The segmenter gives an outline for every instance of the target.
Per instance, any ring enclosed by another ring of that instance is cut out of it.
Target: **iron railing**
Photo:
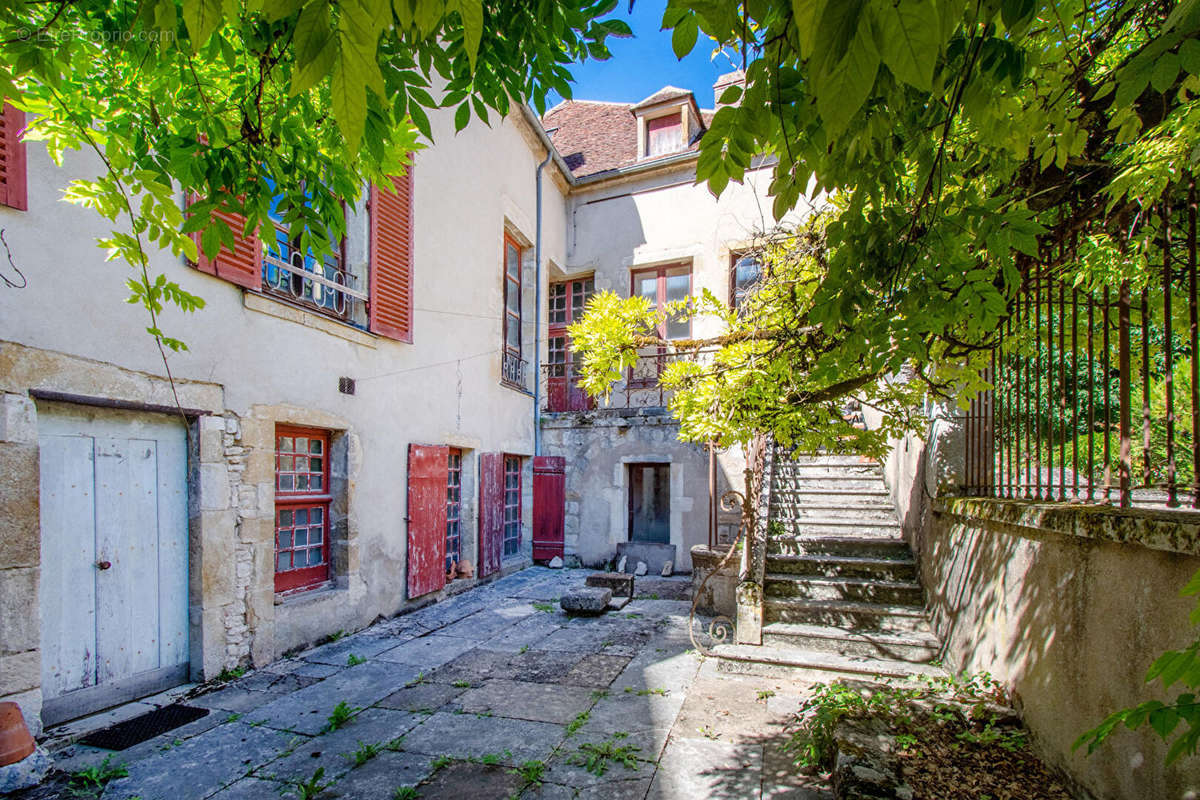
[[[576,364],[559,362],[542,365],[544,410],[553,413],[589,411],[595,409],[641,409],[666,408],[671,393],[661,385],[660,378],[669,363],[679,358],[680,354],[651,352],[642,355],[635,366],[625,372],[625,377],[616,384],[606,399],[592,399],[579,385],[579,372]]]
[[[1200,508],[1200,409],[1198,347],[1196,190],[1193,182],[1188,188],[1186,210],[1160,208],[1161,229],[1156,245],[1155,274],[1141,287],[1128,280],[1092,291],[1066,283],[1052,265],[1065,260],[1039,259],[1027,265],[1023,287],[1001,330],[986,377],[993,387],[972,401],[966,415],[965,491],[971,495],[1051,501]],[[1181,241],[1171,227],[1182,219],[1184,229]],[[1140,415],[1140,430],[1135,430],[1135,416]]]
[[[527,378],[527,362],[518,355],[505,349],[502,353],[501,374],[502,382],[522,390],[528,390]]]
[[[320,259],[310,254],[306,255],[291,245],[281,231],[276,241],[270,244],[263,255],[262,270],[262,288],[265,293],[298,302],[319,312],[342,320],[354,320],[358,314],[355,303],[367,304],[368,296],[366,292],[358,288],[358,277],[345,270],[340,258],[332,254]]]

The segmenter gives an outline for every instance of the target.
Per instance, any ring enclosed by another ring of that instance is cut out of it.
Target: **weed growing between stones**
[[[83,798],[96,798],[100,796],[108,782],[118,778],[127,777],[129,773],[125,763],[111,764],[112,755],[105,757],[101,764],[87,767],[72,774],[69,781],[68,790],[72,797]]]
[[[573,736],[589,719],[590,715],[590,711],[584,711],[580,713],[567,725],[566,732],[567,737]]]
[[[453,758],[448,755],[441,755],[431,760],[430,765],[432,772],[431,774],[435,774],[446,767],[453,763]]]
[[[636,755],[642,749],[635,745],[619,743],[629,735],[623,732],[617,732],[603,742],[597,743],[586,742],[580,745],[579,749],[567,758],[568,763],[578,766],[582,766],[589,772],[599,777],[603,776],[611,763],[616,763],[630,770],[635,770],[639,767]]]
[[[393,794],[393,800],[417,800],[420,796],[419,790],[412,786],[402,786],[397,788]]]
[[[539,760],[527,760],[510,771],[521,777],[524,783],[520,791],[523,791],[528,788],[542,785],[544,775],[546,768],[546,764]]]
[[[376,743],[370,744],[359,741],[358,746],[354,753],[345,756],[353,761],[356,767],[360,767],[375,757],[384,749],[385,745],[381,743]]]
[[[350,721],[356,713],[362,710],[360,707],[353,707],[349,705],[344,701],[340,701],[327,718],[328,723],[324,731],[329,732],[337,730]]]
[[[347,664],[348,667],[353,667],[361,664],[366,663],[367,659],[365,658],[352,653],[348,655]]]
[[[472,684],[468,681],[463,679],[455,680],[452,685],[457,688],[470,688]]]
[[[546,613],[554,613],[554,607],[551,603],[534,602],[532,605],[535,610]]]
[[[239,666],[234,668],[223,668],[213,680],[214,683],[227,683],[238,679],[244,676],[247,672],[247,668],[243,666]]]
[[[511,750],[506,750],[502,753],[488,753],[481,756],[479,760],[482,765],[490,767],[500,766],[505,759],[511,759],[512,755]]]
[[[318,767],[312,776],[307,780],[297,780],[292,783],[297,800],[313,800],[325,789],[333,785],[334,781],[323,781],[325,771],[324,767]]]
[[[765,702],[776,694],[774,690],[766,689],[761,689],[756,692],[756,700],[759,702]]]
[[[230,723],[238,721],[244,714],[238,713],[231,713],[226,718],[225,722]]]
[[[323,643],[334,643],[345,637],[347,633],[344,629],[340,629],[337,631],[327,635],[324,639]]]

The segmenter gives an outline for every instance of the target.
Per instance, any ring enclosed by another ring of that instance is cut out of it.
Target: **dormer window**
[[[677,152],[684,150],[682,116],[677,110],[676,112],[668,115],[646,120],[646,157],[655,157]]]

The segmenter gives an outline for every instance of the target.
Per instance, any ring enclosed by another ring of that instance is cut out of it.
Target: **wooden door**
[[[408,462],[407,590],[409,599],[442,589],[445,585],[446,569],[447,484],[449,448],[445,446],[431,446],[410,444]]]
[[[169,416],[39,403],[41,539],[42,562],[39,598],[42,620],[42,660],[43,722],[51,724],[175,686],[188,678],[188,628],[186,434],[183,423]]]
[[[479,577],[485,577],[500,571],[504,533],[504,456],[500,453],[484,453],[480,455],[479,470],[480,496],[479,519],[479,540],[478,573]]]
[[[553,456],[538,456],[533,458],[533,526],[532,559],[537,560],[547,560],[564,555],[565,477],[565,458]]]

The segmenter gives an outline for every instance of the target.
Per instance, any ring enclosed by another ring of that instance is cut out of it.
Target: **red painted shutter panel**
[[[407,590],[410,599],[442,589],[446,580],[445,558],[447,511],[446,502],[449,448],[445,446],[427,446],[410,444],[408,458]]]
[[[6,103],[0,116],[0,203],[19,210],[27,210],[26,146],[21,137],[25,127],[25,113]]]
[[[201,250],[198,254],[197,270],[211,274],[248,289],[260,289],[262,282],[262,251],[258,235],[244,236],[245,218],[241,215],[220,211],[214,211],[213,218],[224,222],[232,231],[234,238],[234,248],[232,252],[224,245],[215,257],[209,260]],[[193,235],[198,248],[200,248],[200,233]]]
[[[406,176],[394,177],[392,188],[372,186],[370,213],[370,250],[369,327],[372,332],[408,343],[412,343],[412,304],[413,224],[411,165]]]
[[[565,476],[565,458],[553,456],[538,456],[533,458],[533,526],[532,559],[537,560],[547,560],[564,556]]]
[[[483,577],[499,572],[503,544],[504,524],[504,459],[502,453],[484,453],[480,455],[479,470],[480,492],[479,525],[479,553],[478,576]]]

